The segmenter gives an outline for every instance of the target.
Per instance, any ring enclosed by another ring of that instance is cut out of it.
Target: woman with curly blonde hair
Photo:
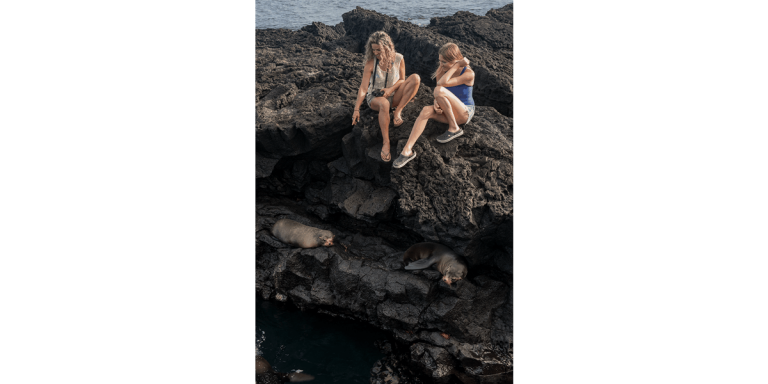
[[[438,52],[439,66],[431,78],[438,78],[434,93],[435,99],[433,105],[424,107],[415,122],[410,135],[401,153],[393,164],[393,168],[400,168],[417,156],[412,148],[424,129],[429,119],[448,124],[448,130],[435,139],[440,143],[446,143],[464,134],[459,125],[468,123],[474,115],[475,105],[472,94],[475,77],[475,72],[469,67],[469,60],[462,55],[457,45],[453,43],[447,43],[440,48]]]
[[[396,128],[403,124],[402,111],[406,104],[411,101],[416,94],[420,83],[420,78],[418,74],[413,74],[405,80],[405,64],[402,55],[396,52],[391,39],[383,30],[372,33],[367,42],[365,49],[363,77],[359,88],[352,119],[352,124],[355,125],[360,116],[359,109],[364,98],[370,108],[378,112],[378,119],[383,138],[383,143],[380,155],[382,160],[388,163],[391,159],[389,134],[390,108],[394,108],[394,123]]]

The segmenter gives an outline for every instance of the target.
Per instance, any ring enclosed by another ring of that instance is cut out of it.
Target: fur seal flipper
[[[437,258],[433,257],[430,257],[430,258],[414,261],[407,265],[405,267],[406,270],[416,270],[425,269],[437,262]]]
[[[423,269],[435,264],[435,268],[443,275],[443,281],[450,285],[452,282],[460,280],[466,277],[468,270],[466,261],[449,248],[441,244],[428,242],[416,244],[407,249],[403,255],[403,261],[406,265],[404,269],[408,270]]]
[[[280,219],[272,226],[271,233],[282,242],[291,245],[303,248],[314,248],[320,246],[329,246],[333,245],[334,234],[330,231],[308,226],[289,219]]]

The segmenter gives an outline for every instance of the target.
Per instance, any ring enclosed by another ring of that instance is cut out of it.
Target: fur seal
[[[463,279],[467,274],[468,270],[466,261],[446,246],[436,243],[425,242],[415,244],[406,250],[403,256],[403,262],[406,264],[405,269],[410,270],[424,269],[436,263],[436,268],[443,276],[443,280],[449,285],[453,282]]]
[[[327,230],[311,227],[289,219],[280,219],[272,226],[271,233],[283,243],[304,248],[314,248],[320,246],[332,246],[334,237],[333,233]]]
[[[314,380],[314,376],[299,372],[283,373],[274,371],[266,359],[259,355],[255,357],[256,367],[256,372],[257,382],[268,383],[301,382]]]

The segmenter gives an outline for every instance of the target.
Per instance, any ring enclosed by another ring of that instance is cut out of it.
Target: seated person
[[[420,83],[420,75],[414,74],[405,79],[405,63],[402,55],[396,52],[392,41],[389,35],[382,31],[378,31],[371,34],[366,44],[365,50],[363,75],[353,113],[352,125],[356,124],[360,116],[359,108],[365,99],[370,108],[378,112],[378,120],[383,138],[383,143],[380,155],[382,160],[386,162],[391,161],[389,132],[390,116],[390,108],[394,108],[394,126],[398,127],[403,124],[401,113],[406,104],[412,100],[416,94]],[[381,91],[382,95],[374,95],[375,91]]]
[[[428,120],[431,119],[448,124],[448,130],[436,139],[441,143],[446,143],[462,135],[463,131],[458,125],[468,123],[474,115],[475,106],[472,96],[475,74],[469,65],[469,60],[463,57],[457,45],[453,43],[447,43],[441,47],[438,53],[440,65],[432,77],[438,79],[434,92],[435,99],[433,105],[424,107],[415,122],[408,140],[401,153],[392,165],[396,168],[400,168],[417,156],[412,147],[423,132]]]

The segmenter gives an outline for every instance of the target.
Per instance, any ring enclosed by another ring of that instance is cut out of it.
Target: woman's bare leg
[[[404,108],[415,96],[418,90],[420,83],[420,76],[417,74],[412,74],[406,79],[404,83],[395,93],[393,97],[393,104],[395,108],[394,115],[394,121],[395,125],[399,125],[403,123],[401,113]]]
[[[377,97],[372,100],[371,105],[371,109],[378,111],[378,119],[383,139],[382,151],[382,160],[387,161],[392,158],[389,156],[390,150],[389,127],[390,120],[389,113],[390,104],[387,98],[381,97]]]
[[[412,156],[412,149],[417,140],[423,132],[429,119],[433,119],[442,123],[448,123],[448,119],[444,116],[435,112],[433,106],[429,105],[424,107],[415,122],[409,137],[401,153],[403,156]]]
[[[448,130],[451,132],[457,132],[459,129],[458,125],[466,123],[468,116],[468,112],[465,105],[453,93],[441,86],[437,86],[434,91],[435,99],[443,111],[443,114],[448,121]]]

